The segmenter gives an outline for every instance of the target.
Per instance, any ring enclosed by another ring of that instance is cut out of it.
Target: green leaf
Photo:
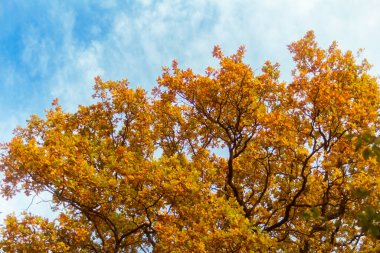
[[[314,218],[318,218],[320,215],[320,210],[318,208],[314,207],[311,208],[312,216]]]
[[[303,219],[308,220],[312,217],[311,216],[308,212],[302,212],[300,215]]]
[[[368,146],[367,148],[365,148],[362,154],[364,158],[364,159],[368,160],[371,155],[371,150]]]

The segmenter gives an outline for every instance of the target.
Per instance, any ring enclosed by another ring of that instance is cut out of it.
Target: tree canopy
[[[190,69],[181,69],[175,60],[170,68],[164,68],[150,97],[143,88],[131,89],[127,80],[103,82],[99,76],[95,80],[93,105],[81,106],[73,113],[65,112],[56,100],[43,118],[32,115],[26,126],[17,128],[11,141],[3,145],[0,166],[3,177],[1,188],[3,196],[10,198],[21,191],[29,195],[46,191],[52,193],[52,205],[59,218],[51,220],[28,213],[20,217],[8,215],[1,229],[0,248],[6,252],[287,252],[380,251],[379,209],[380,205],[380,172],[375,145],[363,144],[363,134],[375,137],[379,130],[379,86],[376,78],[369,73],[370,65],[364,60],[360,62],[351,51],[342,52],[334,41],[326,50],[319,47],[312,32],[308,32],[304,37],[288,46],[295,63],[291,82],[280,81],[279,65],[266,61],[259,74],[243,61],[245,48],[241,47],[232,56],[225,56],[219,47],[214,47],[213,56],[219,60],[219,68],[208,67],[203,74],[196,74]]]

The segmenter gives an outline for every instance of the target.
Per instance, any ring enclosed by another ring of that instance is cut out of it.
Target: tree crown
[[[326,50],[319,47],[312,32],[308,32],[302,39],[289,45],[295,64],[291,82],[280,82],[279,65],[266,61],[258,75],[243,61],[245,48],[241,47],[232,56],[225,56],[219,47],[214,48],[213,54],[219,61],[219,68],[208,67],[203,74],[196,74],[190,69],[180,69],[175,61],[170,68],[164,68],[151,99],[142,88],[130,89],[127,80],[103,82],[98,76],[95,80],[93,104],[79,107],[75,113],[64,112],[56,100],[44,119],[33,115],[25,128],[16,128],[14,139],[3,146],[0,168],[4,176],[1,188],[3,196],[11,197],[19,191],[34,195],[46,190],[53,195],[52,204],[60,216],[52,222],[26,212],[21,220],[12,215],[7,217],[1,231],[0,247],[6,252],[74,252],[132,252],[143,251],[166,252],[238,252],[294,251],[379,250],[379,196],[380,176],[375,155],[379,152],[377,145],[364,145],[366,137],[374,140],[379,126],[379,87],[376,79],[368,73],[370,66],[364,59],[360,64],[350,51],[342,52],[334,41]]]

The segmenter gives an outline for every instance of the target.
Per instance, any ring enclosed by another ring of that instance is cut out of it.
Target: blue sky
[[[258,71],[266,59],[281,63],[282,79],[289,79],[292,66],[291,57],[285,45],[300,38],[309,30],[314,30],[319,43],[325,47],[334,40],[344,49],[356,51],[360,48],[365,48],[364,55],[374,66],[372,73],[378,77],[380,70],[380,1],[374,0],[221,0],[184,0],[96,1],[87,0],[57,1],[22,0],[0,1],[0,141],[5,142],[11,138],[13,129],[18,125],[23,125],[30,114],[43,115],[45,109],[49,107],[52,99],[58,97],[64,109],[72,111],[80,104],[89,103],[92,91],[93,79],[96,75],[102,76],[103,80],[128,78],[132,87],[140,86],[149,90],[153,87],[163,65],[170,65],[173,59],[177,59],[181,67],[190,67],[201,73],[205,67],[216,62],[211,57],[212,47],[218,43],[227,54],[233,53],[243,43],[247,48],[246,62]],[[28,207],[30,200],[20,196],[9,202],[0,199],[1,214],[22,210]],[[48,209],[48,204],[33,204],[29,210],[37,212]]]

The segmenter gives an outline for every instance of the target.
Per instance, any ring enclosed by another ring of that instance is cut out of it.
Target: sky
[[[372,74],[376,76],[380,75],[380,1],[374,0],[182,0],[126,0],[80,1],[16,0],[12,1],[0,0],[0,142],[8,142],[12,137],[12,130],[17,126],[25,126],[26,121],[31,114],[44,115],[44,110],[50,107],[53,99],[58,98],[64,109],[68,111],[74,111],[78,105],[90,103],[95,76],[99,75],[104,80],[113,80],[128,79],[133,87],[142,87],[149,91],[156,85],[156,79],[162,73],[161,66],[170,66],[173,59],[177,60],[182,68],[192,68],[195,72],[202,73],[207,66],[216,64],[211,54],[214,45],[220,45],[225,54],[233,54],[240,45],[245,45],[247,51],[245,60],[258,74],[265,60],[281,63],[282,80],[290,80],[293,64],[286,45],[303,37],[307,31],[314,30],[319,44],[325,48],[335,39],[342,49],[356,51],[363,47],[363,55],[373,65]],[[20,195],[9,201],[0,198],[0,222],[7,213],[26,211],[50,216],[48,195],[39,196],[34,199]]]

